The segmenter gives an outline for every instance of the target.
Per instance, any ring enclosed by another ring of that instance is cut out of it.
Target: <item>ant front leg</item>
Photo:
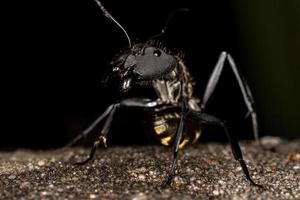
[[[162,186],[164,187],[171,184],[172,179],[174,175],[175,168],[177,161],[178,153],[179,149],[179,145],[183,134],[184,124],[186,118],[189,113],[189,111],[187,103],[184,99],[182,102],[181,109],[181,114],[179,124],[177,128],[175,142],[174,140],[173,149],[173,161],[170,170],[166,179],[163,183]]]
[[[119,107],[119,104],[113,104],[106,110],[109,110],[109,114],[107,119],[100,133],[97,137],[90,152],[89,157],[85,160],[81,162],[75,163],[81,165],[85,164],[90,161],[93,157],[95,153],[98,146],[101,142],[102,141],[105,147],[107,147],[106,143],[107,139],[107,135],[109,131],[110,127],[112,123],[113,117],[115,113],[117,107]],[[105,117],[101,118],[102,114],[89,128],[93,128],[93,124],[95,126],[102,120],[99,120],[100,118],[102,119]],[[98,123],[95,123],[96,122]]]
[[[106,116],[107,118],[103,127],[100,133],[97,137],[90,152],[89,156],[86,160],[76,163],[81,165],[85,164],[90,161],[93,157],[99,144],[103,141],[104,146],[107,147],[106,143],[107,139],[107,135],[111,126],[116,109],[119,107],[137,108],[148,109],[154,108],[160,105],[158,101],[154,101],[149,99],[141,98],[128,98],[130,99],[125,99],[118,103],[110,105],[104,113],[100,116],[80,135],[71,142],[71,144],[75,142],[81,138],[86,136],[89,132],[90,133]]]
[[[72,140],[64,147],[62,148],[67,148],[72,146],[81,139],[84,138],[86,138],[89,133],[91,133],[92,130],[106,117],[107,117],[107,115],[111,113],[115,105],[110,105],[105,111],[105,112],[98,117],[93,123],[80,134]]]
[[[214,91],[216,86],[218,82],[225,64],[226,59],[227,59],[232,70],[239,85],[243,98],[248,110],[248,113],[244,116],[248,117],[247,116],[251,115],[252,121],[253,130],[255,139],[259,146],[263,147],[262,146],[259,139],[257,116],[255,109],[254,103],[253,96],[245,78],[243,77],[241,73],[236,66],[236,65],[231,55],[226,52],[222,52],[214,69],[210,77],[205,90],[201,105],[202,110],[206,109],[206,105]]]

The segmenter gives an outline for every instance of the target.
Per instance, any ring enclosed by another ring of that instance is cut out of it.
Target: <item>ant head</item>
[[[134,45],[131,49],[117,58],[115,62],[112,63],[113,67],[113,73],[116,73],[119,78],[121,79],[122,83],[121,87],[122,91],[126,91],[132,87],[135,84],[150,82],[153,80],[158,79],[162,77],[172,71],[177,65],[177,61],[175,57],[167,53],[164,49],[148,43],[144,44],[139,42],[138,44]]]
[[[158,45],[156,41],[160,38],[166,34],[167,28],[169,24],[175,13],[179,11],[190,11],[184,8],[173,11],[169,17],[165,26],[160,33],[152,37],[145,43],[139,43],[132,46],[130,38],[125,30],[104,7],[99,0],[94,0],[98,5],[106,17],[113,21],[124,33],[128,41],[129,47],[127,50],[120,55],[111,63],[113,67],[112,72],[113,76],[117,76],[121,81],[121,91],[125,92],[130,89],[133,85],[138,84],[150,82],[153,80],[161,78],[165,75],[171,72],[177,65],[177,61],[175,57],[170,54],[168,54],[166,50]],[[110,78],[107,76],[106,81]]]

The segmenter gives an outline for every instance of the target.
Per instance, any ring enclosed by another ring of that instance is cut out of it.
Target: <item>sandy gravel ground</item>
[[[253,178],[258,183],[263,185],[264,189],[251,186],[244,176],[238,163],[234,161],[229,146],[222,144],[203,144],[195,146],[191,146],[180,152],[176,175],[169,187],[162,188],[161,183],[165,178],[172,159],[171,149],[159,146],[143,146],[123,147],[117,146],[98,150],[93,161],[83,166],[77,166],[71,163],[85,158],[90,149],[76,147],[62,151],[40,151],[18,150],[11,152],[0,152],[0,199],[121,199],[132,199],[136,200],[155,199],[283,199],[300,199],[300,140],[287,142],[275,142],[273,151],[262,151],[253,143],[242,143],[245,160],[248,165]],[[264,139],[267,144],[268,139]]]

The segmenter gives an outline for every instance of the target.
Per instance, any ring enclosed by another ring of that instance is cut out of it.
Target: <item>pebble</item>
[[[219,196],[219,192],[217,190],[213,190],[213,194],[217,196],[218,194]]]
[[[98,196],[94,194],[90,194],[89,197],[91,199],[96,199],[97,197]]]
[[[146,176],[142,174],[139,174],[138,177],[139,180],[143,180],[143,182],[146,178]]]
[[[15,175],[12,175],[8,176],[8,179],[15,179],[17,177]]]
[[[45,161],[44,160],[40,160],[39,162],[38,160],[38,165],[40,166],[44,166],[45,165]]]

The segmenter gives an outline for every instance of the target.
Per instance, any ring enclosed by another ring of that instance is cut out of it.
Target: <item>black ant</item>
[[[207,84],[203,97],[201,100],[193,95],[193,88],[195,83],[183,59],[178,55],[174,55],[165,47],[159,42],[158,38],[166,33],[168,23],[174,13],[170,15],[167,25],[162,29],[161,33],[153,37],[144,43],[140,43],[133,45],[126,31],[103,6],[99,0],[95,0],[105,16],[111,20],[122,29],[126,36],[129,44],[126,50],[112,62],[112,75],[119,78],[121,81],[120,90],[125,93],[135,85],[142,86],[146,84],[150,85],[156,93],[156,99],[134,97],[124,99],[107,107],[106,111],[100,116],[85,130],[72,141],[68,146],[70,146],[91,132],[102,120],[106,119],[105,123],[92,148],[89,157],[78,164],[85,164],[93,158],[97,147],[102,142],[106,147],[107,136],[113,120],[114,114],[119,107],[138,108],[148,111],[153,114],[153,131],[155,136],[159,139],[160,143],[167,146],[173,145],[173,161],[165,183],[170,184],[173,176],[177,158],[178,150],[184,147],[188,144],[197,141],[201,132],[202,125],[214,125],[222,127],[228,138],[234,158],[239,162],[246,177],[253,185],[258,186],[251,178],[246,164],[243,158],[241,150],[237,141],[228,130],[224,121],[205,112],[206,106],[218,82],[226,61],[232,70],[239,85],[243,98],[248,110],[248,115],[251,115],[255,139],[259,142],[258,134],[257,115],[254,108],[254,103],[252,95],[248,85],[236,66],[234,61],[230,54],[226,52],[222,52],[212,73]],[[186,9],[179,9],[179,11],[186,11]]]

